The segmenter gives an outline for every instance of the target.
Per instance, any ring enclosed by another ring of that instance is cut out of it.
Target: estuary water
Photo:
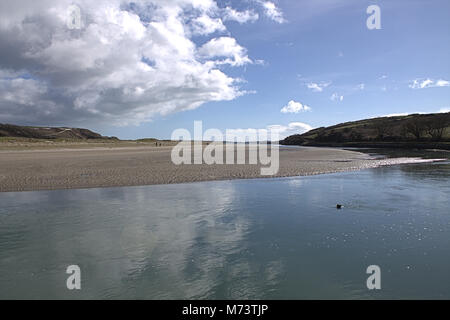
[[[291,178],[221,181],[171,185],[94,189],[8,193],[0,193],[0,299],[32,299],[268,299],[413,299],[450,298],[450,162],[390,166],[353,172]],[[381,268],[381,290],[368,290],[366,268],[375,264]],[[81,290],[67,290],[68,265],[79,265],[81,272]],[[340,211],[335,208],[338,203],[344,205]]]

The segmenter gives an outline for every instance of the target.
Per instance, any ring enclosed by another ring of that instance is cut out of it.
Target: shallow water
[[[95,298],[196,299],[289,299],[312,298],[364,299],[391,298],[450,298],[450,163],[428,163],[384,167],[353,172],[294,178],[203,182],[188,184],[96,189],[6,193],[0,193],[0,298],[48,298],[81,299]],[[70,291],[66,287],[66,267],[75,264],[81,267],[82,289]],[[366,267],[377,264],[381,269],[381,290],[368,290],[366,286]],[[345,206],[342,210],[335,209],[338,202]]]

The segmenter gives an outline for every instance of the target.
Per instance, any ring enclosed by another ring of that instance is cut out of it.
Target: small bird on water
[[[342,205],[341,204],[337,204],[336,207],[337,209],[341,209],[342,207]]]

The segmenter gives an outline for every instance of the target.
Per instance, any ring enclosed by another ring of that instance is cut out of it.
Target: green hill
[[[87,129],[74,128],[62,127],[42,127],[26,126],[22,126],[7,124],[0,124],[0,137],[17,138],[42,139],[50,140],[55,139],[85,140],[98,139],[113,139],[115,138],[106,137]]]
[[[450,149],[450,113],[438,113],[434,114],[413,114],[405,116],[383,117],[343,123],[334,126],[317,128],[303,134],[293,135],[279,142],[280,144],[287,145],[353,147],[392,147],[396,148],[400,147],[411,148],[433,148]]]

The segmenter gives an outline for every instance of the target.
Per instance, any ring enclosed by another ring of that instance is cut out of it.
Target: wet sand
[[[396,164],[421,161],[413,158],[374,159],[363,153],[331,148],[280,148],[280,167],[277,175],[271,176],[262,176],[260,171],[261,165],[208,165],[204,164],[196,165],[189,165],[183,164],[178,166],[172,163],[171,158],[172,147],[158,147],[143,146],[137,147],[108,148],[104,147],[91,148],[27,150],[0,150],[0,192],[45,190],[62,189],[104,187],[149,185],[158,184],[183,183],[201,181],[298,176],[347,171]]]

